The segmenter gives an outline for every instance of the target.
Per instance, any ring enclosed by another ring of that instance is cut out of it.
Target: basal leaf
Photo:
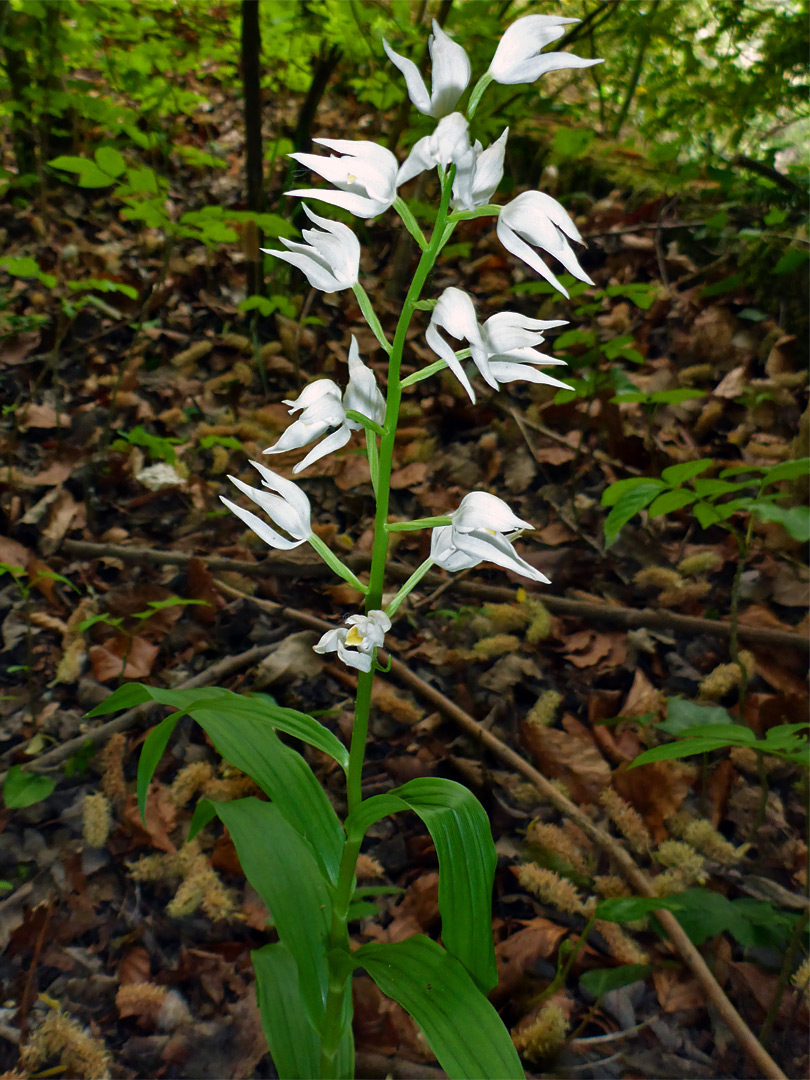
[[[19,765],[12,765],[8,770],[3,786],[3,800],[7,809],[21,809],[29,807],[48,798],[53,792],[56,786],[56,782],[53,778],[24,771]]]
[[[279,938],[295,962],[298,973],[300,996],[315,1027],[320,1029],[328,983],[327,940],[331,915],[331,899],[327,884],[310,846],[286,819],[275,804],[252,798],[212,804],[231,836],[245,876],[270,910]]]
[[[319,1075],[320,1065],[320,1038],[309,1019],[301,999],[297,966],[291,954],[280,941],[250,952],[256,976],[256,993],[264,1032],[277,1074],[283,1080],[308,1080]]]
[[[422,934],[394,944],[368,944],[355,951],[351,958],[355,966],[364,968],[384,993],[395,1000],[413,1017],[450,1080],[523,1080],[524,1072],[509,1034],[493,1006],[475,985],[464,966],[434,942]]]
[[[230,763],[251,777],[273,801],[274,805],[298,834],[307,841],[328,878],[335,882],[342,852],[344,834],[331,803],[314,774],[301,755],[280,741],[269,721],[260,719],[254,715],[242,715],[236,722],[227,705],[216,704],[212,708],[195,706],[188,712],[205,731],[220,754]]]
[[[658,517],[673,512],[693,503],[697,497],[695,493],[687,489],[675,488],[664,492],[656,497],[648,509],[650,518]]]
[[[178,722],[185,713],[175,712],[167,717],[157,725],[152,728],[144,741],[138,763],[137,780],[137,795],[139,810],[143,821],[145,818],[146,801],[148,789],[158,764],[164,753]]]
[[[497,982],[491,915],[491,901],[497,857],[488,818],[479,801],[461,784],[441,778],[417,778],[390,792],[403,800],[424,822],[435,845],[439,867],[439,904],[442,921],[442,941],[447,951],[464,964],[478,986],[486,994]]]

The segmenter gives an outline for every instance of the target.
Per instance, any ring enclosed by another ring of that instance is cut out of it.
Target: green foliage
[[[113,449],[121,451],[126,450],[129,444],[145,448],[153,459],[164,461],[172,465],[177,461],[174,446],[182,442],[180,438],[156,436],[146,430],[141,424],[127,432],[118,432],[118,438],[111,444]]]
[[[595,915],[597,919],[624,924],[643,920],[657,910],[667,910],[673,913],[694,944],[701,945],[709,938],[728,931],[740,945],[751,947],[760,946],[783,948],[787,944],[798,916],[781,910],[767,902],[744,898],[730,900],[721,894],[705,888],[693,888],[677,895],[657,898],[626,897],[603,900],[598,904]]]
[[[767,489],[780,482],[795,480],[810,473],[810,457],[767,466],[742,465],[725,469],[717,479],[702,478],[701,474],[714,467],[714,460],[707,458],[664,469],[660,478],[635,477],[615,482],[602,493],[602,505],[611,508],[603,526],[606,545],[614,543],[623,527],[638,513],[648,508],[651,519],[689,507],[702,528],[717,524],[733,530],[729,520],[736,515],[754,515],[762,521],[776,521],[795,539],[804,542],[810,541],[810,507],[800,506],[786,508],[779,505],[779,501],[790,497],[790,492],[765,493]],[[737,492],[757,488],[753,496],[738,496]],[[750,478],[732,482],[729,477],[750,474]]]
[[[646,978],[653,970],[650,964],[629,964],[614,968],[589,970],[580,976],[580,985],[590,994],[597,998],[610,991],[620,989],[637,981]]]
[[[3,800],[7,809],[20,809],[25,808],[47,799],[52,794],[57,782],[52,778],[23,771],[22,767],[18,765],[12,765],[8,770],[3,787]]]

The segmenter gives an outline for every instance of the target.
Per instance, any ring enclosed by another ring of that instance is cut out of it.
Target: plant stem
[[[453,165],[442,178],[442,198],[430,242],[422,254],[401,310],[389,356],[388,383],[385,417],[377,464],[376,506],[373,547],[365,607],[366,614],[381,608],[389,537],[387,524],[394,447],[402,392],[400,372],[407,333],[419,296],[444,242],[449,202],[455,170]],[[349,815],[362,802],[361,781],[368,729],[374,670],[373,665],[371,671],[358,673],[354,723],[350,748],[347,778],[347,798]],[[342,1020],[347,983],[345,972],[330,961],[330,977],[322,1032],[321,1077],[327,1080],[334,1078],[342,1032]],[[346,839],[337,883],[334,890],[328,951],[348,952],[347,914],[354,886],[354,868],[362,839]]]
[[[795,967],[796,956],[810,919],[810,910],[805,909],[803,916],[796,923],[785,953],[776,988],[761,1029],[759,1035],[760,1042],[767,1047],[787,983]]]

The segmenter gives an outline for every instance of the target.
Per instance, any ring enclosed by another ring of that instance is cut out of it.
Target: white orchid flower
[[[397,187],[419,174],[440,165],[444,168],[453,163],[458,166],[467,160],[471,150],[467,120],[461,113],[455,112],[440,119],[432,134],[424,137],[415,143],[408,157],[399,168],[396,180]]]
[[[343,395],[336,383],[329,379],[317,380],[305,387],[297,399],[284,399],[283,403],[288,406],[291,414],[301,411],[301,416],[286,430],[275,444],[264,451],[265,454],[277,454],[302,447],[320,438],[331,428],[338,428],[306,455],[304,459],[293,467],[293,473],[297,474],[321,458],[341,448],[349,441],[352,431],[362,429],[362,423],[347,417],[346,410],[353,410],[380,424],[385,415],[385,400],[376,384],[373,372],[361,361],[356,339],[352,337],[349,353],[349,383]]]
[[[496,391],[502,383],[520,380],[546,384],[568,389],[568,385],[537,370],[530,364],[559,365],[566,362],[542,353],[533,347],[545,340],[542,331],[566,324],[560,320],[538,320],[513,312],[501,312],[490,317],[481,327],[478,323],[472,298],[460,289],[449,287],[442,294],[432,312],[426,336],[429,346],[443,359],[475,403],[475,394],[462,365],[451,346],[439,332],[440,327],[453,337],[469,343],[471,358],[485,381]]]
[[[364,672],[369,672],[371,668],[373,651],[384,644],[384,636],[391,626],[391,619],[381,610],[374,610],[365,615],[354,615],[345,620],[349,629],[341,628],[327,631],[313,648],[318,653],[337,652],[340,659],[349,666]]]
[[[261,474],[263,486],[278,494],[274,494],[252,487],[235,477],[229,476],[229,480],[263,510],[273,522],[290,535],[294,539],[289,539],[281,535],[255,514],[220,496],[221,501],[254,532],[271,547],[282,550],[289,550],[299,546],[312,536],[310,503],[306,495],[295,483],[279,476],[258,462],[250,462]]]
[[[516,554],[506,534],[514,531],[534,528],[531,524],[518,518],[503,500],[485,492],[478,491],[465,495],[456,511],[449,514],[452,524],[432,529],[430,558],[434,563],[451,572],[472,568],[483,562],[490,562],[536,581],[548,583],[549,579]]]
[[[313,198],[340,207],[361,218],[372,218],[386,211],[396,200],[397,159],[391,151],[373,142],[322,138],[312,140],[342,155],[325,157],[308,153],[295,153],[288,155],[301,164],[322,176],[339,190],[317,189],[297,189],[286,193],[292,196]]]
[[[487,73],[496,82],[506,85],[534,82],[539,77],[551,71],[570,68],[586,68],[602,62],[598,59],[586,59],[562,52],[556,52],[538,55],[543,48],[563,35],[565,26],[580,21],[574,18],[535,14],[522,17],[510,25],[501,38]]]
[[[424,81],[415,63],[393,51],[383,38],[383,47],[390,60],[404,75],[410,99],[419,112],[438,119],[452,112],[468,84],[471,76],[471,66],[465,50],[448,36],[434,19],[432,24],[433,34],[429,40],[429,50],[432,63],[432,93],[428,94]]]
[[[325,292],[335,292],[350,288],[357,284],[359,275],[360,244],[353,232],[343,223],[320,217],[304,205],[304,211],[310,219],[324,231],[309,229],[301,231],[306,243],[295,242],[282,237],[281,241],[289,250],[285,251],[261,249],[266,253],[281,259],[300,269],[305,275],[312,287]]]
[[[498,139],[485,150],[477,139],[470,151],[458,163],[452,191],[451,205],[454,210],[471,210],[489,203],[503,176],[505,148],[509,129],[507,127]]]
[[[506,249],[521,259],[567,297],[568,293],[531,245],[541,248],[556,258],[570,274],[584,282],[593,284],[592,280],[580,265],[567,239],[582,242],[581,235],[567,211],[553,197],[538,191],[527,191],[519,195],[501,209],[496,226],[497,235]]]

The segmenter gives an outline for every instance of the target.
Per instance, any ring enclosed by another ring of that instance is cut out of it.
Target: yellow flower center
[[[363,643],[363,638],[357,627],[358,626],[352,626],[347,635],[346,640],[346,644],[352,646],[361,646]]]

